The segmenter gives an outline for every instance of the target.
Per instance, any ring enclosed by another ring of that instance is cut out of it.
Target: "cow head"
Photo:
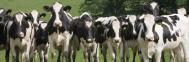
[[[144,5],[144,8],[143,8],[145,12],[150,13],[148,14],[153,14],[154,16],[158,16],[159,14],[159,9],[160,11],[158,3],[154,2],[149,3],[151,4]]]
[[[153,30],[155,23],[155,17],[154,16],[150,14],[146,14],[144,17],[144,19],[142,20],[144,28],[143,29],[145,33],[144,36],[145,34],[145,40],[152,41],[154,41],[154,30],[153,32],[154,28]]]
[[[112,16],[110,17],[109,18],[110,22],[111,22],[109,26],[108,26],[110,29],[108,33],[108,37],[109,36],[113,38],[113,42],[119,43],[120,42],[121,42],[120,34],[120,30],[121,26],[120,28],[121,25],[118,19],[116,18],[118,17]]]
[[[30,24],[29,26],[27,15],[25,13],[19,12],[20,13],[16,13],[13,17],[13,26],[16,32],[15,32],[18,37],[23,38],[26,34],[26,29],[29,28]]]
[[[32,10],[32,12],[27,16],[30,17],[32,22],[33,22],[34,27],[38,27],[40,18],[43,17],[47,16],[46,15],[45,13],[40,13],[36,10]]]
[[[62,27],[63,25],[63,21],[68,21],[69,20],[65,12],[65,11],[70,10],[72,9],[70,8],[64,7],[61,3],[57,2],[56,2],[51,6],[46,6],[42,7],[45,9],[43,10],[50,11],[52,14],[52,16],[49,22],[54,24],[52,24],[53,26],[54,27]],[[64,9],[65,8],[67,9]]]
[[[2,8],[0,10],[0,23],[2,24],[7,20],[5,19],[9,18],[9,14],[13,11],[10,9],[6,10]]]
[[[123,16],[119,18],[119,19],[121,23],[121,28],[123,32],[126,32],[132,35],[136,36],[137,34],[136,27],[137,29],[137,16],[133,15],[129,15],[127,16]]]

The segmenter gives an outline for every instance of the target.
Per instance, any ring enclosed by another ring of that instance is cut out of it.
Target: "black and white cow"
[[[87,12],[83,12],[81,16],[76,18],[72,21],[72,24],[73,34],[74,32],[73,37],[77,36],[79,41],[80,42],[76,41],[78,42],[74,41],[71,42],[73,43],[79,43],[81,44],[81,48],[85,51],[83,51],[85,62],[92,62],[90,61],[95,62],[97,62],[97,55],[96,57],[97,53],[96,49],[97,45],[95,41],[94,43],[94,28],[93,21],[94,23],[92,16]],[[78,48],[75,48],[76,51]],[[75,45],[77,44],[72,44]],[[73,50],[73,47],[72,48]]]
[[[126,61],[128,62],[129,60],[129,48],[131,48],[133,52],[133,62],[135,62],[135,58],[138,51],[139,52],[140,58],[142,62],[142,58],[143,60],[141,53],[140,55],[140,51],[137,50],[139,50],[139,45],[137,40],[139,32],[139,24],[137,20],[138,20],[138,17],[135,15],[125,15],[127,16],[122,16],[118,17],[118,18],[121,23],[121,30],[122,42],[120,46],[121,46],[121,48],[120,52],[121,52],[120,54],[121,58],[121,62],[125,62],[125,55],[126,57]]]
[[[166,49],[175,50],[177,49],[183,40],[182,36],[181,38],[181,33],[179,29],[178,30],[178,26],[180,25],[176,24],[180,22],[175,22],[173,21],[177,21],[177,19],[173,19],[172,21],[174,22],[169,22],[171,21],[167,18],[165,17],[155,17],[155,16],[150,14],[146,14],[142,20],[140,20],[141,24],[141,27],[140,28],[138,41],[140,45],[143,55],[144,60],[145,62],[149,62],[149,58],[152,58],[152,55],[155,55],[156,62],[160,62],[161,57],[162,53],[162,51]]]
[[[36,52],[37,53],[36,49],[37,50],[42,51],[44,50],[40,50],[36,48],[40,45],[41,47],[41,44],[38,44],[37,46],[37,41],[36,37],[38,36],[39,36],[39,32],[38,34],[37,32],[40,27],[39,28],[39,24],[44,21],[41,20],[41,18],[46,16],[46,14],[44,13],[40,13],[36,10],[32,10],[28,15],[27,13],[28,18],[32,21],[32,25],[34,28],[33,29],[35,30],[34,35],[35,37],[33,37],[33,41],[31,47],[30,54],[30,58],[31,62],[33,61],[33,58]],[[44,51],[46,52],[48,50]],[[39,57],[42,58],[42,56]],[[43,48],[45,49],[47,48]],[[39,51],[39,53],[40,53],[40,52]],[[36,35],[37,35],[37,36],[36,36]]]
[[[144,5],[143,9],[144,11],[144,13],[151,14],[153,14],[155,16],[159,16],[160,8],[157,2],[152,2],[149,4]]]
[[[112,59],[113,62],[116,62],[116,55],[117,57],[116,51],[121,41],[120,32],[120,27],[121,29],[120,25],[121,26],[119,21],[117,17],[113,16],[109,16],[111,17],[100,17],[96,20],[95,21],[95,28],[96,26],[95,31],[96,29],[95,34],[95,40],[98,44],[99,42],[102,47],[102,53],[104,58],[104,62],[107,62],[106,56],[107,52],[107,48],[109,50],[111,55]]]
[[[39,53],[40,62],[47,62],[48,58],[49,42],[48,44],[48,33],[46,29],[47,23],[45,22],[41,22],[38,27],[38,31],[37,29],[35,36],[36,41],[36,45],[35,45],[38,53]]]
[[[52,62],[56,61],[55,60],[54,57],[56,54],[56,49],[57,49],[59,53],[58,55],[58,59],[57,61],[59,62],[60,60],[61,52],[62,54],[62,61],[64,61],[64,58],[68,58],[68,54],[69,44],[71,38],[73,34],[73,33],[70,27],[71,26],[70,23],[72,21],[72,17],[69,15],[70,14],[64,11],[69,10],[71,9],[67,9],[63,10],[64,8],[64,7],[61,3],[57,2],[56,2],[51,6],[44,6],[44,9],[49,12],[51,12],[52,15],[48,23],[46,28],[48,32],[49,36],[49,42],[51,50],[52,56]],[[68,61],[68,59],[65,60]]]
[[[10,28],[11,24],[12,26],[12,22],[11,20],[10,22],[11,18],[10,14],[12,10],[10,9],[6,10],[2,8],[0,10],[0,49],[6,49],[5,53],[7,54],[5,56],[6,62],[9,62],[9,55],[10,51],[9,40],[7,36],[7,32]]]
[[[33,40],[32,40],[34,36],[34,30],[32,26],[32,23],[29,19],[25,13],[19,12],[13,15],[13,24],[11,26],[9,31],[8,31],[10,39],[10,47],[13,57],[13,61],[18,62],[19,62],[19,54],[21,51],[22,58],[22,62],[30,62],[30,58],[29,56],[31,45]]]

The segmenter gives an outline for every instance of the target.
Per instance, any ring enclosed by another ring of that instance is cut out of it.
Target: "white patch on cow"
[[[112,27],[114,31],[115,35],[114,40],[118,40],[120,43],[121,38],[120,40],[119,34],[120,28],[120,23],[118,19],[114,16],[111,16],[110,19],[111,22],[112,20]]]
[[[154,10],[157,5],[157,3],[155,2],[153,2],[150,4],[153,10]]]
[[[86,12],[82,13],[82,15],[80,17],[80,18],[84,16],[84,15],[88,15],[92,20],[92,16],[87,12]]]
[[[19,23],[21,27],[21,23],[24,16],[22,15],[24,14],[16,14],[15,16],[18,23],[19,21]]]
[[[60,25],[58,26],[62,26],[62,23],[59,17],[59,13],[62,8],[62,4],[61,4],[57,2],[53,5],[53,10],[55,11],[55,15],[56,17],[54,23],[55,24]],[[54,24],[54,26],[55,26],[55,25]]]
[[[135,15],[130,15],[129,17],[129,21],[130,21],[133,27],[133,34],[136,34],[135,27],[135,22],[137,18]]]
[[[4,12],[4,9],[0,9],[0,14]]]
[[[177,8],[177,13],[182,15],[186,15],[187,13],[186,14],[186,9],[184,8],[179,8],[178,10]]]
[[[146,37],[147,38],[151,40],[154,40],[154,35],[152,31],[153,30],[153,26],[155,23],[154,16],[149,14],[147,14],[144,18],[144,24],[145,24],[147,28],[147,32],[145,33]]]
[[[41,28],[44,29],[46,28],[47,24],[48,23],[41,23]]]
[[[92,21],[86,21],[85,23],[87,27],[91,27],[92,25]]]
[[[34,24],[38,24],[37,19],[38,18],[38,14],[39,14],[37,10],[33,10],[31,13],[31,14],[33,18],[33,22]]]

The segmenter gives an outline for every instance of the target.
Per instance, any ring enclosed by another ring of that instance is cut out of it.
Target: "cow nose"
[[[154,39],[154,37],[146,37],[146,40],[149,41],[153,41]]]
[[[20,32],[19,35],[22,39],[24,37],[24,33],[22,32]]]
[[[34,27],[37,27],[39,25],[36,23],[34,23]]]
[[[63,26],[62,25],[61,21],[57,21],[54,23],[56,28],[58,26],[59,27]]]
[[[114,38],[115,43],[119,43],[120,42],[120,38]]]
[[[87,39],[87,42],[90,43],[92,42],[92,39]]]

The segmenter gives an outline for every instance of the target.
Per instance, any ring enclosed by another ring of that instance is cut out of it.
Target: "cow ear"
[[[45,17],[46,15],[46,13],[42,13],[39,15],[39,19],[41,17]]]
[[[6,11],[6,14],[10,14],[12,11],[13,10],[9,9]]]
[[[44,6],[43,9],[48,12],[51,11],[52,7],[48,6]]]
[[[66,6],[62,9],[65,11],[69,11],[68,12],[70,11],[72,7],[70,6]]]
[[[30,14],[26,13],[24,13],[26,16],[25,20],[28,20],[26,21],[31,20],[32,20],[32,16]]]

